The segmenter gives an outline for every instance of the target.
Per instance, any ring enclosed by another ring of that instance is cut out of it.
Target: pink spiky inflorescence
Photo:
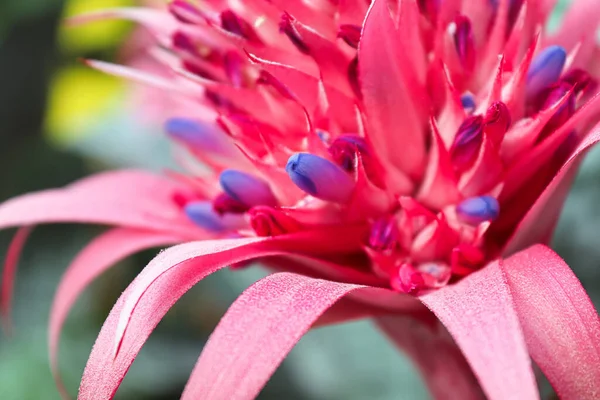
[[[600,94],[597,87],[600,52],[592,34],[600,20],[597,0],[579,0],[570,7],[557,33],[549,37],[542,31],[554,0],[237,0],[173,1],[164,9],[115,9],[76,18],[73,23],[105,18],[127,18],[144,24],[157,39],[145,60],[131,62],[141,70],[90,60],[89,66],[152,86],[141,109],[153,119],[166,119],[164,127],[187,174],[172,172],[165,177],[139,171],[110,172],[84,179],[65,188],[24,195],[0,205],[0,228],[22,226],[9,250],[0,297],[0,308],[6,318],[18,255],[31,225],[58,222],[82,222],[116,226],[90,243],[71,264],[60,285],[50,316],[50,361],[59,386],[57,355],[61,326],[78,295],[100,274],[120,259],[144,248],[181,243],[160,253],[125,290],[107,318],[84,371],[79,394],[82,399],[111,399],[146,339],[172,305],[196,282],[230,264],[239,269],[255,258],[276,272],[252,286],[235,302],[211,335],[181,398],[253,399],[292,347],[311,326],[370,316],[418,365],[434,397],[481,398],[481,389],[489,399],[539,399],[530,357],[536,361],[560,396],[569,399],[596,398],[600,390],[599,318],[588,296],[569,267],[546,247],[582,155],[600,139]],[[437,322],[444,325],[456,344],[452,343]]]
[[[525,215],[585,133],[587,115],[577,117],[595,90],[596,78],[586,70],[592,59],[586,42],[567,50],[544,36],[539,29],[551,10],[546,6],[534,11],[523,2],[492,1],[470,6],[453,1],[377,1],[370,5],[362,0],[300,2],[262,1],[195,3],[178,0],[169,3],[169,24],[148,23],[171,52],[158,57],[177,73],[172,83],[200,103],[206,118],[195,118],[190,110],[167,121],[166,132],[218,175],[219,189],[201,199],[177,199],[182,211],[196,224],[218,236],[272,236],[350,224],[365,228],[354,254],[368,255],[368,265],[358,265],[396,290],[415,294],[436,289],[474,272],[502,253]]]

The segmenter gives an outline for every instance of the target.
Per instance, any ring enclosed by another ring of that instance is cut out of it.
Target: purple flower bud
[[[175,49],[190,53],[197,56],[198,52],[197,46],[190,37],[190,36],[180,31],[178,31],[172,34],[171,40],[174,49]]]
[[[368,241],[369,248],[380,252],[393,251],[398,245],[398,234],[396,220],[392,217],[383,217],[373,222]]]
[[[168,135],[194,149],[210,152],[224,156],[235,154],[235,148],[223,132],[214,124],[186,118],[170,118],[165,125],[165,129]]]
[[[299,188],[313,196],[323,200],[341,203],[348,201],[353,191],[355,184],[353,179],[341,168],[332,162],[324,158],[308,153],[296,153],[289,158],[286,167],[286,171],[292,180]]]
[[[168,4],[168,8],[170,13],[181,22],[191,24],[196,24],[201,22],[203,17],[200,11],[194,6],[188,2],[184,0],[174,0]]]
[[[574,114],[576,107],[576,98],[573,87],[569,82],[561,81],[550,88],[542,105],[542,110],[550,108],[566,96],[569,96],[563,104],[559,107],[543,129],[538,138],[539,142],[550,135],[564,123]]]
[[[538,54],[533,60],[531,64],[527,76],[526,89],[526,95],[529,100],[533,99],[543,91],[558,80],[562,72],[566,59],[566,52],[564,48],[560,46],[549,46]]]
[[[233,34],[241,37],[249,41],[260,43],[261,41],[251,24],[246,21],[230,10],[226,10],[220,13],[221,26],[223,29]]]
[[[356,49],[358,46],[360,40],[362,27],[358,25],[348,24],[344,24],[339,27],[338,37],[342,39],[350,46]]]
[[[334,161],[344,169],[347,171],[352,171],[354,167],[354,163],[356,154],[359,153],[363,156],[368,155],[368,146],[364,139],[355,135],[342,135],[335,139],[329,148],[329,152]]]
[[[215,212],[210,201],[195,201],[187,204],[184,208],[185,213],[192,222],[201,227],[208,230],[218,232],[226,230],[229,227],[225,219]]]
[[[467,113],[471,113],[475,110],[476,106],[475,99],[473,95],[469,93],[465,93],[467,94],[462,95],[460,99],[463,107]]]
[[[261,205],[277,206],[277,201],[268,184],[261,179],[247,173],[237,170],[229,169],[224,171],[220,174],[219,181],[221,186],[225,193],[235,200],[244,204],[249,207]]]
[[[456,210],[458,218],[463,222],[467,224],[476,226],[483,222],[495,220],[499,215],[500,210],[498,201],[494,197],[488,196],[481,196],[477,197],[472,197],[465,200],[458,204]]]
[[[470,167],[476,159],[483,137],[483,118],[480,116],[473,116],[465,119],[463,123],[460,126],[450,150],[450,154],[453,164],[458,171],[461,172]]]
[[[470,19],[464,16],[460,15],[454,19],[454,30],[453,34],[455,47],[460,61],[463,68],[470,70],[474,67],[475,59],[475,48]]]
[[[310,50],[302,38],[297,30],[293,25],[294,19],[291,15],[286,12],[282,15],[281,20],[279,26],[280,32],[285,34],[296,47],[300,52],[307,54],[311,51]]]

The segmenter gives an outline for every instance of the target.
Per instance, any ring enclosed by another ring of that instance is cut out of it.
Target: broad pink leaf
[[[506,275],[530,354],[546,375],[561,399],[600,399],[600,320],[597,312],[581,284],[565,262],[549,248],[541,245],[536,245],[520,252],[509,258],[503,263],[502,268]]]
[[[465,356],[488,399],[492,400],[517,399],[539,399],[536,382],[522,332],[506,279],[497,260],[457,283],[421,297],[421,301],[435,314],[446,327]]]
[[[412,318],[394,316],[376,318],[378,326],[400,350],[406,354],[420,371],[433,398],[440,400],[469,400],[484,399],[483,393],[478,383],[464,357],[445,329],[437,323],[433,326],[428,326]]]
[[[304,333],[306,333],[317,319],[321,315],[339,299],[354,290],[375,291],[386,289],[372,289],[361,286],[315,279],[288,273],[277,273],[258,282],[245,291],[234,303],[222,319],[209,340],[194,369],[181,399],[225,399],[238,400],[255,398],[278,366]]]
[[[356,247],[356,242],[360,237],[347,236],[325,230],[324,232],[306,232],[275,237],[201,241],[182,244],[166,250],[159,254],[138,276],[121,296],[111,311],[97,339],[84,372],[79,393],[80,399],[108,399],[112,398],[134,359],[151,332],[166,313],[183,294],[204,277],[228,265],[249,259],[298,252],[342,253]],[[345,227],[344,232],[349,233],[349,228]]]
[[[12,302],[16,273],[18,267],[18,263],[24,246],[33,228],[27,227],[25,228],[20,228],[14,236],[8,249],[2,274],[2,284],[0,290],[0,316],[4,330],[10,334],[12,330],[11,314]]]
[[[172,196],[179,190],[190,190],[179,183],[151,173],[132,170],[102,173],[76,182],[62,189],[52,189],[24,195],[9,200],[0,205],[0,230],[10,227],[48,223],[90,223],[123,226],[162,231],[173,231],[191,238],[203,232],[190,223],[172,199]]]
[[[182,239],[174,235],[126,228],[116,228],[99,236],[87,245],[72,262],[64,275],[56,292],[50,313],[49,334],[49,357],[54,378],[64,398],[69,398],[60,377],[58,359],[59,343],[61,330],[71,308],[81,293],[102,273],[119,261],[133,254],[145,249],[161,246],[171,245],[182,241]]]

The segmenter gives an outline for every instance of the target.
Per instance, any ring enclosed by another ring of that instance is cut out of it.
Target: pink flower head
[[[132,283],[113,308],[92,351],[79,391],[81,399],[111,399],[148,335],[171,306],[197,281],[225,266],[257,258],[276,273],[253,285],[230,307],[205,348],[182,395],[184,399],[253,399],[291,348],[311,326],[373,316],[383,331],[416,362],[435,398],[538,399],[530,355],[564,399],[590,399],[600,397],[600,320],[585,292],[565,263],[546,246],[582,154],[600,138],[600,95],[597,88],[599,52],[591,32],[597,29],[600,13],[595,0],[574,2],[557,34],[547,37],[542,30],[554,1],[316,0],[174,1],[164,10],[136,9],[115,10],[81,18],[124,17],[144,23],[158,38],[150,53],[165,66],[161,76],[91,60],[90,66],[152,85],[185,103],[165,124],[165,130],[188,154],[181,159],[191,172],[160,177],[129,171],[88,178],[65,189],[28,195],[6,202],[0,209],[2,227],[62,221],[92,222],[118,226],[91,243],[71,265],[58,291],[51,318],[51,358],[56,372],[57,337],[69,307],[91,280],[117,260],[142,248],[191,241],[161,252]],[[5,276],[12,276],[23,233],[14,242]],[[197,173],[197,161],[210,167],[211,173]],[[448,340],[438,322],[442,323],[456,343]]]

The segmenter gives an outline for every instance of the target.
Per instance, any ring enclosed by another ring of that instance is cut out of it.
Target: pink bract
[[[177,99],[177,106],[165,110],[165,130],[178,145],[180,160],[188,172],[157,176],[139,171],[110,172],[82,180],[65,188],[24,195],[0,205],[0,228],[56,222],[80,222],[114,226],[84,249],[65,274],[51,311],[50,348],[53,372],[66,398],[56,367],[61,326],[75,299],[94,278],[120,259],[146,248],[182,243],[160,253],[129,286],[111,311],[92,350],[79,390],[79,399],[111,399],[146,339],[171,306],[196,282],[226,266],[242,267],[256,258],[275,273],[251,286],[232,305],[209,340],[184,391],[182,399],[254,399],[291,348],[310,327],[372,316],[386,335],[415,362],[436,399],[539,399],[531,358],[537,363],[562,399],[596,399],[600,397],[600,319],[575,274],[547,245],[582,156],[600,139],[599,50],[594,37],[600,18],[597,0],[574,1],[557,32],[549,36],[542,31],[555,3],[551,0],[373,0],[264,0],[191,2],[174,0],[164,9],[117,9],[80,17],[73,24],[101,18],[129,18],[147,27],[157,40],[147,50],[154,63],[151,71],[88,60],[91,67],[141,82]],[[2,310],[7,315],[17,259],[29,228],[18,232],[9,252],[3,280]],[[210,169],[198,174],[200,164]]]

